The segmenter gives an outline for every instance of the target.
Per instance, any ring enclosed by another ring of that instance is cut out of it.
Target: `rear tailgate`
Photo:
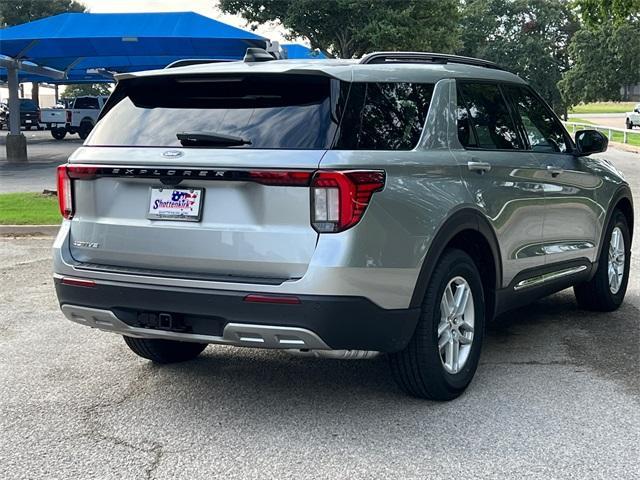
[[[297,186],[269,185],[272,177],[278,182],[284,172],[310,172],[316,168],[324,151],[223,150],[183,149],[101,148],[83,147],[75,153],[70,169],[80,164],[90,167],[100,166],[93,178],[74,180],[75,212],[71,223],[70,246],[72,256],[87,268],[98,269],[119,267],[122,272],[172,276],[201,276],[232,281],[275,282],[301,277],[306,270],[315,249],[317,234],[310,225],[310,202],[308,185]],[[200,217],[185,221],[156,218],[151,199],[152,189],[197,191],[200,197]],[[162,154],[167,152],[171,155],[180,155],[180,160],[167,160]],[[278,169],[264,168],[275,163]]]
[[[66,110],[62,109],[42,109],[40,113],[40,119],[41,123],[48,123],[46,124],[55,123],[66,123]]]

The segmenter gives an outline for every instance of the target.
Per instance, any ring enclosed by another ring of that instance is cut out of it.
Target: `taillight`
[[[271,171],[263,170],[248,171],[248,177],[253,181],[261,184],[279,186],[308,186],[311,178],[312,172],[310,171],[284,171],[273,170]]]
[[[60,212],[65,219],[71,219],[74,213],[72,180],[90,180],[96,178],[97,171],[97,167],[93,167],[70,165],[60,165],[57,170],[57,190]]]
[[[69,177],[67,170],[67,165],[60,165],[57,169],[57,193],[60,211],[62,215],[65,219],[70,219],[73,214],[73,200],[71,188],[71,180]]]
[[[67,110],[66,113],[66,123],[71,123],[72,119],[72,112],[69,110]]]
[[[374,192],[382,190],[385,183],[385,173],[381,171],[317,171],[313,177],[311,184],[312,224],[313,228],[320,233],[334,233],[343,231],[357,224],[364,214]]]

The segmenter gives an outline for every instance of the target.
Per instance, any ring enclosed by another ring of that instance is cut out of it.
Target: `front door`
[[[589,171],[587,163],[582,159],[573,155],[573,145],[566,131],[548,106],[527,86],[507,86],[504,90],[517,112],[526,135],[526,142],[537,162],[544,165],[544,187],[546,203],[543,233],[546,263],[551,264],[584,259],[594,261],[597,254],[597,227],[599,220],[605,213],[595,200],[596,193],[601,184],[601,179]]]

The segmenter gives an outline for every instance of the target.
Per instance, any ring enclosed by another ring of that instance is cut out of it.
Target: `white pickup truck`
[[[52,108],[42,108],[40,111],[40,119],[39,121],[40,125],[45,125],[46,128],[50,129],[59,124],[66,124],[66,111],[62,105],[58,105]]]
[[[633,112],[626,112],[626,121],[625,121],[627,129],[631,129],[635,126],[640,126],[640,103],[635,105]]]
[[[70,108],[66,110],[64,122],[54,123],[51,124],[51,132],[53,137],[57,139],[63,139],[67,133],[72,134],[78,133],[81,139],[86,139],[90,132],[93,128],[102,109],[108,97],[106,96],[84,96],[76,98]]]

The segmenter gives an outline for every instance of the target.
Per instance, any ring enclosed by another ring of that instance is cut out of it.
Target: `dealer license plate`
[[[151,219],[156,219],[199,222],[201,218],[202,200],[204,194],[204,190],[200,188],[189,189],[169,188],[151,188],[148,213],[147,217]]]

